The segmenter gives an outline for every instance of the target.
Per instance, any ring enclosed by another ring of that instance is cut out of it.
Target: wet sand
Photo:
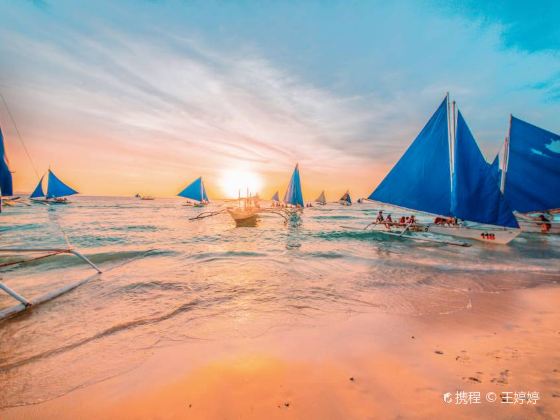
[[[560,288],[541,288],[498,293],[472,293],[471,304],[466,309],[449,314],[422,316],[408,316],[374,313],[352,314],[344,318],[314,320],[307,325],[279,327],[250,337],[222,340],[201,340],[158,348],[148,360],[136,369],[108,380],[75,390],[61,397],[34,405],[10,408],[0,412],[1,419],[39,418],[43,419],[156,418],[322,418],[555,418],[560,412]],[[534,404],[511,404],[501,401],[501,392],[538,391],[540,399]],[[456,391],[481,392],[481,403],[464,405],[455,403]],[[497,394],[498,401],[489,402],[484,398],[489,391]],[[442,396],[449,391],[454,402],[445,403]]]

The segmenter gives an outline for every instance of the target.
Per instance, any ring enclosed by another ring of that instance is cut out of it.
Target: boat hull
[[[227,212],[228,212],[235,222],[237,226],[254,226],[256,223],[258,217],[258,213],[260,209],[256,208],[227,208]]]
[[[480,228],[465,226],[428,225],[428,232],[444,235],[464,238],[482,241],[482,242],[498,244],[506,244],[513,240],[521,233],[521,229],[491,228]]]

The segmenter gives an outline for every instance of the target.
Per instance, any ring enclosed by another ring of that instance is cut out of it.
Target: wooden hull
[[[235,222],[237,226],[254,226],[256,223],[260,209],[256,208],[227,208],[227,212],[228,212]]]
[[[484,242],[498,244],[507,244],[521,233],[521,229],[491,228],[493,227],[482,228],[462,226],[429,225],[428,232],[444,235],[477,240]]]

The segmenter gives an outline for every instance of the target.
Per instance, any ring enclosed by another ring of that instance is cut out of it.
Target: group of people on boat
[[[434,224],[438,225],[447,226],[457,226],[458,224],[458,219],[455,217],[446,217],[436,216],[434,220]]]
[[[416,220],[414,215],[408,216],[401,216],[398,221],[394,221],[391,214],[387,214],[387,216],[383,216],[383,210],[379,210],[374,224],[384,224],[389,230],[393,226],[401,227],[412,226],[416,226]]]

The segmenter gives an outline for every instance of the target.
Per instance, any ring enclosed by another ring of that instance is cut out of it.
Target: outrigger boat
[[[30,196],[32,202],[44,204],[70,204],[66,197],[72,195],[77,194],[78,192],[61,181],[50,168],[48,171],[48,180],[47,193],[45,194],[42,186],[44,175],[41,178],[35,189]]]
[[[519,224],[496,184],[494,177],[461,113],[455,110],[455,102],[451,116],[448,94],[444,100],[408,149],[381,183],[368,198],[412,211],[418,211],[436,216],[437,223],[424,224],[420,229],[431,233],[478,240],[491,243],[506,244],[520,234]],[[412,237],[418,225],[414,217],[412,223],[382,222],[374,224],[373,229],[401,234],[408,231]]]
[[[194,201],[188,201],[184,204],[185,206],[202,207],[206,206],[209,202],[202,178],[201,176],[194,181],[182,190],[178,195],[179,196]]]
[[[1,281],[0,282],[0,290],[2,290],[18,302],[16,305],[0,310],[0,320],[4,319],[26,310],[31,307],[51,300],[85,283],[95,277],[90,276],[86,278],[64,286],[31,299],[26,298]],[[1,263],[0,267],[7,267],[22,264],[27,262],[61,254],[70,254],[78,257],[88,264],[100,274],[101,270],[86,257],[79,252],[68,245],[68,248],[0,248],[0,253],[5,253],[15,255],[26,253],[43,254],[29,260],[19,260]],[[1,208],[2,195],[11,196],[13,192],[13,184],[12,177],[5,151],[3,137],[0,130],[0,210]],[[64,187],[69,188],[60,182],[53,174],[55,180],[53,184],[49,180],[49,188],[54,188],[51,193],[66,191],[56,181],[58,180]]]
[[[339,204],[346,206],[350,206],[352,205],[352,201],[349,192],[349,190],[347,190],[343,196],[339,199]]]
[[[237,226],[255,226],[259,212],[263,211],[260,207],[258,198],[257,196],[253,197],[248,194],[248,196],[244,198],[239,197],[237,207],[227,207],[227,211],[233,219]]]
[[[560,222],[554,219],[556,211],[560,206],[560,135],[550,132],[510,115],[509,133],[503,145],[501,153],[497,154],[492,165],[492,171],[509,206],[513,209],[523,231],[560,234]]]
[[[326,200],[325,191],[323,190],[320,195],[316,198],[315,203],[319,204],[320,205],[325,205],[327,204]]]

